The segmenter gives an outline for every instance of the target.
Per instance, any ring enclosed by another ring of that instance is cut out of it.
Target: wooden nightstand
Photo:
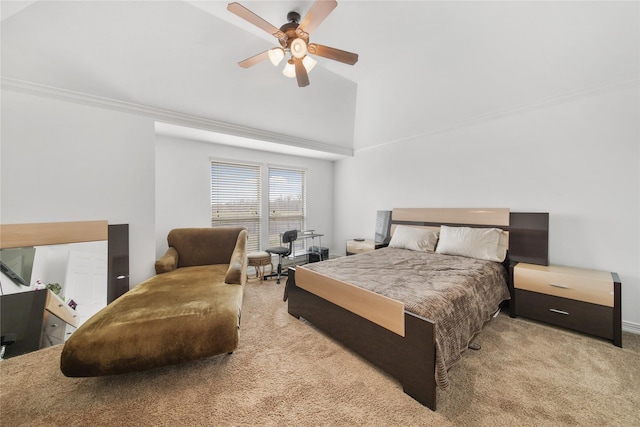
[[[514,317],[519,315],[585,333],[609,339],[618,347],[622,347],[621,328],[621,284],[618,274],[609,272],[553,265],[546,266],[522,263],[512,266],[513,296],[510,314]]]
[[[347,240],[346,245],[346,256],[362,253],[369,252],[389,245],[387,243],[377,242],[371,239],[366,239],[362,240]]]

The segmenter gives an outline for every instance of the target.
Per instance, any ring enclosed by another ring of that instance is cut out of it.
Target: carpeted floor
[[[4,426],[146,426],[275,425],[452,426],[550,426],[569,425],[592,426],[640,426],[640,336],[624,333],[622,350],[604,341],[502,314],[487,324],[476,340],[483,346],[481,351],[468,350],[461,361],[450,370],[451,388],[438,394],[438,410],[434,413],[407,396],[396,382],[314,329],[312,325],[289,316],[282,298],[284,284],[252,280],[245,289],[240,346],[233,355],[225,355],[187,364],[127,375],[98,378],[65,378],[58,369],[61,345],[0,362],[0,424]]]

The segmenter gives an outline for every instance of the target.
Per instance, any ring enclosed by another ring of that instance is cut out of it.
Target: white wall
[[[132,287],[154,274],[153,266],[156,258],[166,250],[166,235],[172,227],[210,226],[209,162],[211,158],[257,162],[305,169],[307,173],[308,209],[307,226],[326,234],[321,244],[331,248],[333,223],[333,162],[236,148],[208,143],[158,137],[157,144],[153,120],[145,117],[38,96],[2,90],[1,190],[0,221],[4,223],[19,223],[73,221],[107,219],[111,224],[128,223],[130,235],[130,283]]]
[[[1,191],[0,222],[5,223],[25,223],[94,220],[107,220],[110,224],[130,223],[130,281],[131,287],[153,274],[154,252],[154,122],[148,118],[37,96],[2,90],[1,167]]]
[[[550,212],[550,259],[552,263],[619,272],[623,286],[623,320],[640,328],[640,152],[638,79],[625,84],[522,110],[518,110],[435,133],[429,133],[357,151],[354,158],[338,161],[335,166],[335,239],[342,240],[357,236],[373,236],[376,210],[397,207],[507,207],[514,211]],[[360,115],[358,127],[376,119]]]
[[[181,227],[209,227],[211,223],[210,180],[210,160],[225,160],[306,169],[307,201],[307,227],[325,235],[322,239],[322,245],[331,249],[335,240],[332,235],[333,223],[333,162],[244,149],[229,146],[162,136],[158,136],[156,143],[156,256],[161,256],[167,248],[166,237],[171,229]]]

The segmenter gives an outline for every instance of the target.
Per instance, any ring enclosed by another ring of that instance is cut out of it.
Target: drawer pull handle
[[[553,283],[549,283],[550,286],[564,289],[569,289],[569,286],[558,284]]]
[[[550,309],[549,310],[549,311],[559,314],[565,315],[569,315],[569,313],[568,312],[556,309],[552,309],[554,308]]]

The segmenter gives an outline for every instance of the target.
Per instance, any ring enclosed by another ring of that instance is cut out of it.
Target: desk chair
[[[282,243],[287,244],[288,242],[288,247],[282,246],[265,249],[270,254],[277,254],[279,257],[279,259],[276,272],[273,272],[263,277],[263,280],[272,277],[277,277],[277,284],[279,284],[282,276],[288,276],[288,271],[282,272],[282,262],[283,258],[289,256],[293,251],[293,243],[297,238],[297,230],[290,230],[283,233],[282,238]]]

